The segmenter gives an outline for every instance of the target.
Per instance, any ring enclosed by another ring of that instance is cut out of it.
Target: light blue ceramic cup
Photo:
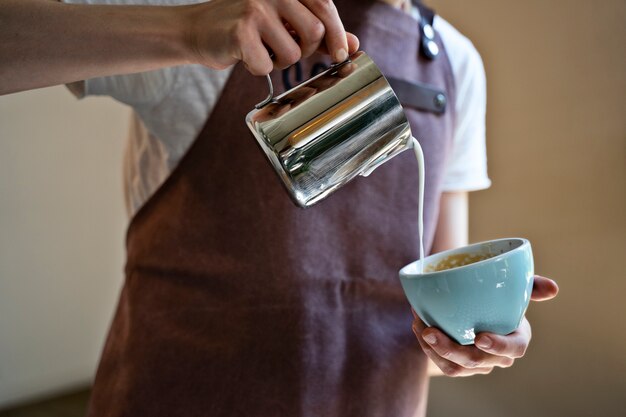
[[[533,285],[534,266],[531,246],[529,240],[518,238],[509,238],[477,243],[462,248],[441,252],[423,259],[424,271],[431,269],[441,261],[453,255],[488,255],[490,258],[467,265],[440,271],[419,273],[422,261],[418,260],[401,269],[399,275],[405,293],[412,307],[426,325],[437,327],[459,343],[465,345],[473,344],[475,335],[481,332],[489,332],[505,335],[510,333],[519,327],[529,303]]]

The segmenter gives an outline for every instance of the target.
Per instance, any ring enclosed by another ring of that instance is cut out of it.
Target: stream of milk
[[[423,151],[418,141],[412,137],[411,139],[412,145],[418,164],[419,179],[418,204],[418,225],[419,247],[420,262],[419,263],[418,273],[423,273],[424,246],[423,241],[423,215],[424,195],[425,171]]]

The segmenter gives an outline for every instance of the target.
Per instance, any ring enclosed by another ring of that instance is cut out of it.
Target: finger
[[[559,288],[556,282],[551,279],[536,275],[535,274],[534,279],[531,300],[536,301],[544,301],[549,300],[555,297],[559,293]]]
[[[460,377],[478,374],[487,374],[492,371],[493,367],[482,367],[468,368],[443,358],[426,342],[425,342],[419,329],[420,329],[419,319],[414,321],[413,330],[422,349],[427,356],[445,375],[453,377]]]
[[[415,309],[411,308],[411,311],[414,318],[413,324],[413,328],[418,330],[420,334],[427,327],[414,310]]]
[[[350,55],[354,53],[359,50],[360,43],[359,39],[353,34],[349,32],[346,32],[348,44],[348,54]]]
[[[519,358],[524,357],[532,336],[530,325],[526,318],[524,318],[519,328],[511,334],[505,336],[488,333],[481,333],[476,336],[475,343],[476,347],[490,354],[502,357],[515,358]]]
[[[427,328],[422,334],[422,338],[437,355],[446,360],[468,369],[485,368],[491,368],[495,366],[502,367],[507,367],[512,365],[513,359],[508,357],[495,355],[486,352],[472,345],[463,346],[457,343],[448,337],[442,332],[437,329],[431,328]]]
[[[274,55],[274,62],[276,67],[281,69],[290,66],[299,60],[301,56],[301,51],[299,46],[282,23],[279,16],[277,15],[268,15],[264,21],[260,25],[259,29],[262,39],[272,51]]]
[[[493,369],[493,367],[484,367],[468,368],[440,357],[434,350],[425,343],[421,341],[420,345],[427,356],[446,376],[455,377],[463,377],[481,374],[489,374]]]
[[[241,60],[243,61],[247,69],[254,75],[260,76],[269,74],[273,68],[274,63],[270,57],[267,49],[264,45],[259,35],[256,31],[249,30],[240,35]]]
[[[341,62],[348,58],[348,49],[347,36],[337,10],[332,0],[302,0],[302,2],[313,14],[319,18],[324,25],[325,29],[325,42],[332,58],[336,62]]]
[[[348,52],[350,56],[357,51],[360,46],[360,42],[358,38],[353,34],[349,32],[346,32],[348,44]],[[323,42],[316,51],[326,55],[330,55],[327,47]]]
[[[324,24],[306,7],[298,1],[292,0],[282,0],[279,13],[282,18],[287,21],[290,28],[294,30],[298,37],[302,57],[308,57],[318,49],[324,38],[325,32]]]

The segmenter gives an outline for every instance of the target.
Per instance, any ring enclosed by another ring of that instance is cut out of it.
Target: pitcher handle
[[[273,93],[274,92],[273,87],[272,81],[270,76],[269,73],[266,77],[268,84],[269,89],[269,93],[266,99],[259,103],[255,105],[255,109],[259,110],[274,100]]]

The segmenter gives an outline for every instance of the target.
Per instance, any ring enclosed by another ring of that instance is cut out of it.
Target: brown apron
[[[238,64],[200,135],[169,178],[133,218],[128,231],[126,279],[97,374],[90,405],[89,416],[260,416],[380,417],[423,415],[427,392],[426,359],[411,331],[412,316],[397,278],[398,269],[418,257],[417,220],[417,167],[412,152],[405,152],[377,169],[369,178],[358,178],[318,205],[306,210],[295,208],[244,123],[244,116],[267,92],[264,78],[251,76]],[[363,48],[387,75],[400,79],[425,82],[448,92],[448,112],[438,114],[406,108],[414,133],[421,142],[426,158],[425,240],[427,253],[434,235],[443,170],[450,145],[453,123],[453,84],[449,62],[444,52],[432,62],[418,54],[419,32],[415,19],[383,3],[353,0],[337,2],[347,29],[357,33]],[[298,66],[306,78],[320,65],[314,56]],[[294,70],[273,74],[275,86],[294,76]]]

